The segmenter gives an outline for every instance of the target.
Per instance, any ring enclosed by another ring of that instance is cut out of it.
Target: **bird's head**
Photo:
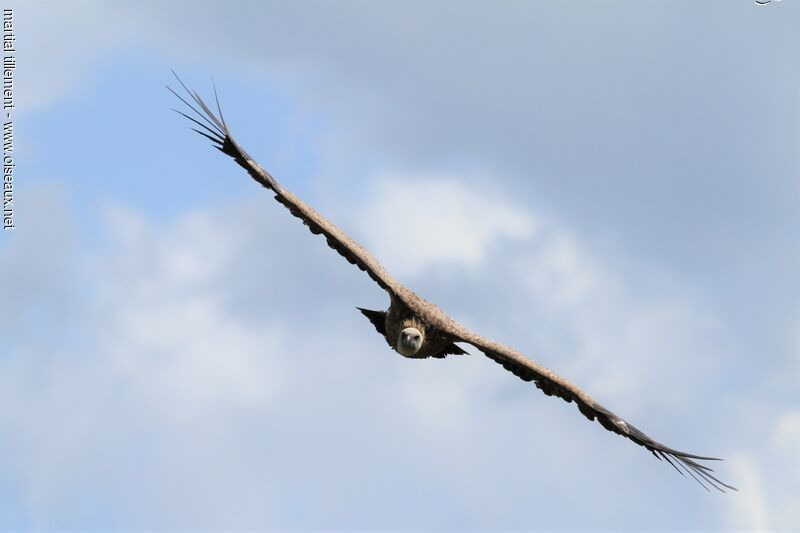
[[[411,327],[405,327],[399,334],[397,342],[397,351],[402,355],[408,357],[414,356],[418,352],[422,345],[424,338],[422,333],[417,328]]]

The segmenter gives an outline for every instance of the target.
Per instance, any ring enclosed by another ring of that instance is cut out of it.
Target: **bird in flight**
[[[670,464],[682,475],[686,472],[708,491],[710,486],[722,492],[726,489],[738,490],[714,477],[713,469],[701,462],[721,460],[679,451],[656,441],[594,400],[591,396],[569,381],[510,347],[483,337],[468,330],[452,319],[439,308],[396,281],[368,251],[314,209],[281,185],[235,141],[222,114],[215,87],[216,115],[197,93],[189,90],[173,70],[175,77],[186,93],[187,99],[172,88],[166,87],[187,107],[186,112],[173,109],[197,126],[190,128],[211,141],[218,150],[229,156],[257,182],[274,194],[274,198],[305,224],[314,235],[323,235],[329,245],[349,262],[363,271],[389,295],[390,305],[386,311],[357,308],[384,338],[390,347],[406,358],[421,359],[468,354],[457,342],[471,345],[524,381],[531,382],[546,395],[559,397],[568,402],[574,402],[582,414],[590,420],[596,420],[607,430],[622,436],[647,449],[657,458]]]

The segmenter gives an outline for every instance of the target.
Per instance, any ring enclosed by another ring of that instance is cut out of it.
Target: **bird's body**
[[[358,308],[372,322],[376,329],[385,339],[390,347],[405,357],[422,359],[430,357],[441,358],[451,354],[462,355],[468,353],[454,343],[460,340],[439,326],[450,321],[449,317],[436,306],[418,296],[411,291],[407,291],[406,301],[417,302],[427,304],[413,306],[422,311],[422,313],[417,312],[402,300],[393,298],[387,311],[374,311]],[[418,349],[413,353],[404,353],[401,347],[401,333],[408,329],[414,330],[421,335],[421,343]]]
[[[582,414],[590,420],[596,420],[606,429],[624,437],[647,449],[656,457],[667,462],[682,474],[687,473],[705,488],[707,484],[724,493],[724,488],[737,489],[722,482],[712,474],[713,470],[699,461],[713,461],[719,459],[686,453],[661,444],[601,405],[573,383],[508,346],[485,338],[470,331],[452,319],[439,308],[396,281],[369,252],[310,206],[283,187],[236,143],[227,127],[217,101],[218,117],[212,112],[201,98],[179,81],[200,111],[170,88],[176,96],[197,114],[198,119],[177,111],[202,129],[196,131],[212,141],[219,150],[231,157],[250,174],[253,179],[275,194],[275,199],[303,222],[313,234],[322,234],[329,245],[349,262],[368,274],[391,298],[388,311],[375,311],[359,308],[391,347],[405,357],[416,359],[441,358],[451,354],[462,355],[467,353],[457,343],[470,344],[512,373],[525,381],[531,381],[548,396],[557,396],[568,402],[574,402]]]

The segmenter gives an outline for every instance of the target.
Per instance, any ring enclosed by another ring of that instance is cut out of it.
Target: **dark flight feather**
[[[358,307],[357,308],[362,314],[368,318],[375,328],[381,335],[385,336],[386,334],[385,322],[387,313],[384,311],[379,311],[369,310]]]

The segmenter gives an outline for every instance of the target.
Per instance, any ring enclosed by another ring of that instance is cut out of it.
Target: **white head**
[[[423,340],[423,335],[419,330],[413,327],[407,327],[400,332],[397,342],[397,350],[402,356],[410,357],[416,354],[422,346]]]

